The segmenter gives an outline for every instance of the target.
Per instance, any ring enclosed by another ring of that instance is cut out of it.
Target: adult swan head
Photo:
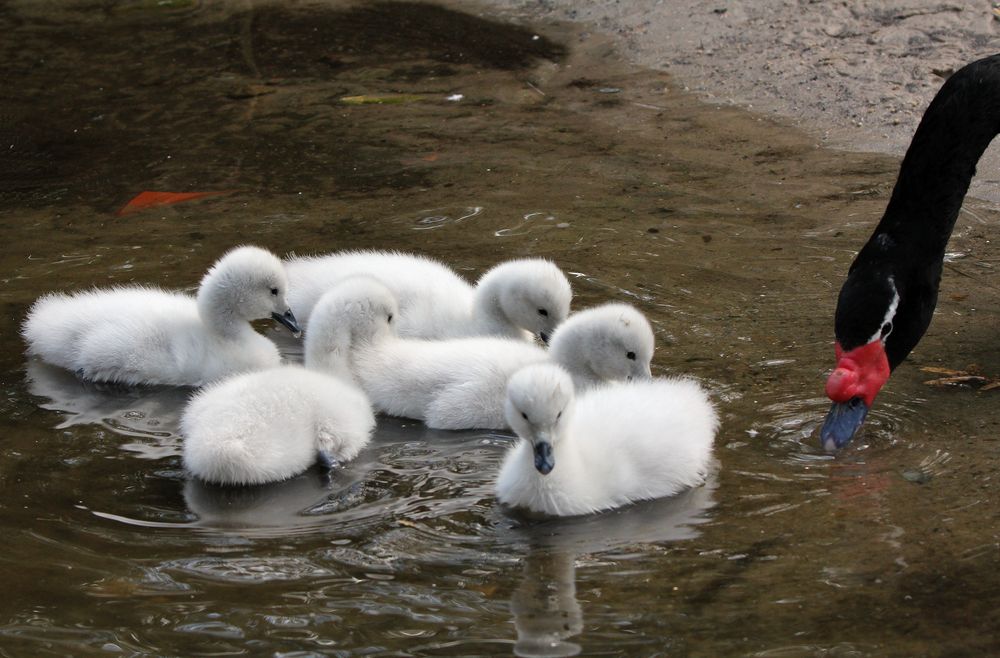
[[[1000,128],[1000,54],[972,62],[953,74],[939,90],[924,114],[902,162],[895,187],[881,221],[852,264],[839,295],[835,317],[837,366],[827,380],[826,393],[834,403],[821,430],[821,439],[827,451],[846,445],[863,422],[876,396],[894,369],[906,358],[928,328],[936,304],[945,249],[979,159]]]

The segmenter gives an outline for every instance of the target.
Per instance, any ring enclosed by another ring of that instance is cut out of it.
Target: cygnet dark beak
[[[859,397],[855,397],[846,402],[834,403],[829,411],[820,433],[821,441],[824,449],[831,452],[837,450],[848,443],[863,423],[869,410],[868,405]]]
[[[537,471],[546,476],[554,467],[554,460],[552,452],[552,447],[550,443],[546,441],[539,441],[534,444],[534,464]]]
[[[321,449],[317,453],[317,462],[322,469],[329,470],[336,468],[340,465],[338,460],[333,457],[328,451]]]
[[[300,335],[302,331],[290,308],[288,309],[282,314],[272,311],[272,318],[276,321],[290,330],[296,336]]]

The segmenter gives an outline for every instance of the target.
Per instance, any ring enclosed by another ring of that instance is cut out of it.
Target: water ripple
[[[303,557],[287,556],[247,557],[227,557],[198,557],[173,560],[162,563],[159,568],[166,571],[173,571],[210,579],[230,582],[253,583],[300,580],[333,575],[329,570]]]
[[[479,206],[469,207],[444,207],[418,211],[416,220],[412,215],[394,218],[393,222],[401,222],[411,224],[410,229],[420,231],[437,229],[448,225],[459,224],[479,216],[483,213],[485,207]]]

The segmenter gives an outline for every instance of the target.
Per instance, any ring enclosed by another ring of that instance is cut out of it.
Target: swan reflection
[[[29,393],[49,400],[39,404],[40,408],[61,412],[64,416],[56,428],[63,429],[79,425],[97,424],[125,436],[156,437],[160,439],[168,439],[176,437],[179,416],[192,390],[188,388],[153,386],[131,387],[83,381],[68,371],[30,358],[26,364],[26,377]]]
[[[698,526],[710,520],[709,511],[716,505],[717,469],[715,467],[705,484],[670,498],[648,501],[602,514],[540,521],[526,520],[511,531],[529,545],[520,582],[511,598],[510,606],[517,634],[514,655],[525,657],[575,656],[582,650],[581,645],[569,640],[583,631],[583,610],[576,598],[576,567],[579,557],[639,544],[672,542],[692,539],[699,534]]]

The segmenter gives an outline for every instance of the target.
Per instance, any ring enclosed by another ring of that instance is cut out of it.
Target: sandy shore
[[[667,71],[686,88],[712,102],[736,104],[756,111],[778,115],[814,134],[828,146],[902,155],[923,111],[945,78],[963,64],[1000,51],[1000,25],[988,0],[939,1],[931,0],[862,0],[831,2],[816,0],[755,0],[751,2],[708,0],[482,0],[505,17],[528,21],[553,20],[581,22],[614,37],[623,55],[635,64]],[[1000,203],[1000,147],[995,142],[986,153],[971,191],[974,195]]]

